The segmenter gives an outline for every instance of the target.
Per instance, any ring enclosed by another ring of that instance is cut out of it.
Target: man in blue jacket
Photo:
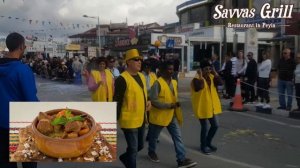
[[[9,163],[9,102],[35,101],[39,101],[36,95],[37,91],[34,76],[29,66],[24,64],[20,61],[23,55],[26,48],[25,44],[25,40],[23,36],[17,33],[12,33],[7,36],[6,41],[6,45],[9,50],[8,56],[0,59],[0,154],[0,163],[1,167],[10,168],[17,168],[17,163]],[[38,164],[34,163],[23,163],[23,168],[36,168]]]

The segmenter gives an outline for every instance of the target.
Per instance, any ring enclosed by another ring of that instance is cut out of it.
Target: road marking
[[[286,126],[294,128],[296,128],[300,129],[300,125],[293,125],[278,121],[270,119],[265,118],[263,117],[257,116],[250,114],[242,113],[236,112],[238,113],[234,113],[236,114],[245,116],[254,118],[269,122],[274,123],[280,125]]]
[[[194,154],[194,155],[205,156],[206,156],[212,159],[219,160],[229,163],[235,164],[236,165],[245,167],[250,168],[263,168],[263,167],[255,165],[244,163],[242,162],[229,159],[214,155],[205,155],[196,150],[188,148],[185,148],[186,150],[187,151]],[[169,143],[173,144],[173,142],[171,138],[163,132],[161,132],[160,136],[164,139]]]

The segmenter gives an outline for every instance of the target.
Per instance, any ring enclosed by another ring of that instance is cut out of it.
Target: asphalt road
[[[184,124],[182,128],[182,134],[188,157],[198,162],[196,167],[209,168],[259,168],[263,167],[270,168],[300,168],[300,120],[291,119],[282,116],[262,114],[253,112],[238,113],[224,110],[223,114],[219,117],[220,125],[219,129],[213,143],[218,147],[218,151],[211,155],[204,155],[199,151],[200,145],[200,123],[193,115],[189,94],[189,83],[190,79],[181,79],[179,82],[179,95],[184,114]],[[38,96],[41,101],[90,101],[90,94],[85,86],[80,86],[59,82],[36,78],[38,89]],[[161,163],[154,163],[149,160],[147,156],[147,143],[145,143],[145,147],[138,155],[137,163],[140,168],[173,168],[177,167],[173,143],[168,133],[165,129],[160,136],[157,151]],[[112,163],[38,163],[38,168],[119,168],[123,167],[119,161]],[[118,155],[124,152],[126,147],[126,143],[122,131],[118,130]]]

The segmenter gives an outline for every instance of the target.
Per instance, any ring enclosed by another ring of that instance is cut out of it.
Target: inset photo
[[[11,102],[10,105],[10,153],[10,162],[112,162],[116,160],[117,140],[116,103],[98,102]]]

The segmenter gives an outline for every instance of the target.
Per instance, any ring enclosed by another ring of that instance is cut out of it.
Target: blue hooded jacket
[[[24,64],[17,59],[7,58],[2,58],[0,61],[0,128],[5,128],[5,129],[9,128],[9,102],[14,102],[35,101],[39,101],[36,95],[37,91],[34,76],[29,66]],[[31,110],[29,109],[23,109],[26,110]],[[24,112],[26,111],[21,111]]]

